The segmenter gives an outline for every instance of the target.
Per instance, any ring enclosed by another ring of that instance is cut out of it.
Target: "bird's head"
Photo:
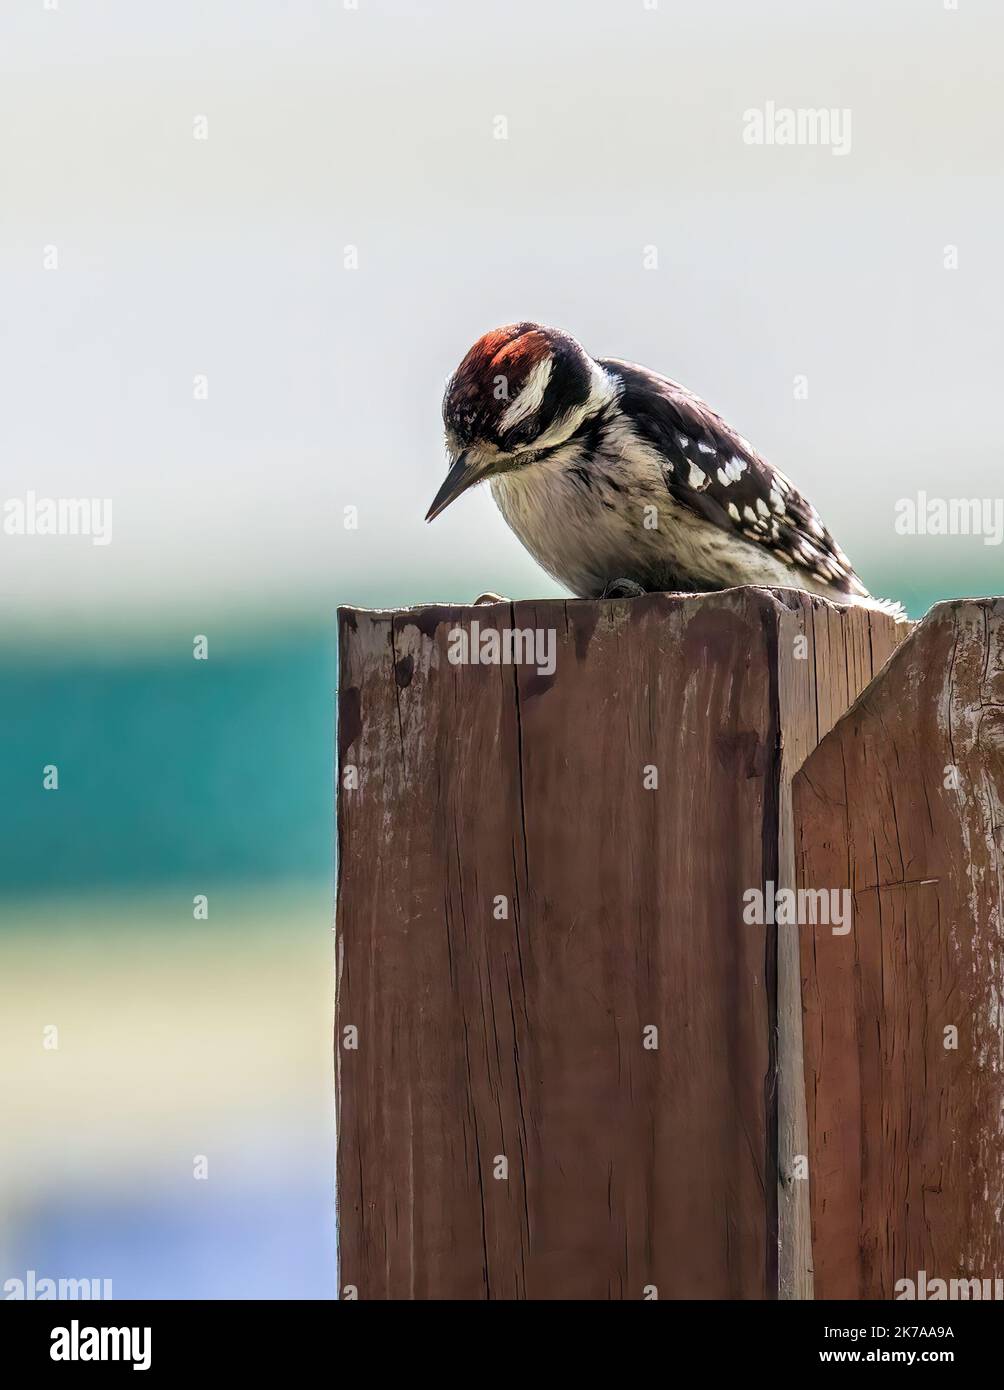
[[[527,466],[568,440],[583,423],[607,405],[614,390],[605,372],[570,335],[528,321],[488,332],[470,348],[450,380],[442,403],[450,469],[425,518],[430,522],[467,489],[486,478]]]

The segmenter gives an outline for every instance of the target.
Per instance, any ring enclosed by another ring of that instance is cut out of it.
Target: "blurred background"
[[[0,265],[2,269],[0,498],[110,498],[113,536],[0,534],[0,1275],[112,1279],[115,1297],[335,1296],[332,1067],[334,607],[559,593],[509,534],[485,492],[468,496],[430,528],[421,520],[444,471],[438,410],[445,380],[471,342],[491,326],[527,317],[567,328],[596,354],[634,358],[688,383],[806,490],[874,592],[903,599],[914,617],[941,597],[1004,592],[1000,549],[972,536],[898,535],[895,504],[905,497],[998,497],[1000,489],[1002,9],[990,0],[572,0],[172,0],[11,0],[0,10]],[[743,113],[767,105],[849,110],[850,150],[745,144]]]

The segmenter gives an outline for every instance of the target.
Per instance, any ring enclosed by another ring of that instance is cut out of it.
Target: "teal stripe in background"
[[[234,650],[210,631],[208,660],[193,660],[191,637],[179,636],[130,660],[121,656],[102,662],[51,656],[43,660],[12,652],[0,653],[0,761],[6,793],[0,801],[0,878],[7,893],[178,883],[208,876],[246,881],[331,878],[335,642],[333,625],[243,640]],[[59,792],[43,790],[43,767],[58,766]]]

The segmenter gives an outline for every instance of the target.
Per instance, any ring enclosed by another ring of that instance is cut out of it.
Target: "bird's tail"
[[[854,605],[864,607],[874,611],[881,612],[891,617],[898,623],[908,623],[909,619],[905,609],[899,601],[873,597],[869,593],[861,596],[855,595],[849,599]]]

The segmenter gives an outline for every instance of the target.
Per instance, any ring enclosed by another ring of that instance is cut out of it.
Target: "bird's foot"
[[[486,591],[473,600],[473,606],[501,603],[508,603],[512,601],[492,591]]]
[[[602,596],[604,598],[634,598],[642,596],[646,591],[635,582],[625,578],[614,580],[607,584]]]

